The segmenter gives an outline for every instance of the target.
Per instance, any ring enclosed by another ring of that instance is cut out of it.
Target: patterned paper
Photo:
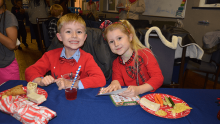
[[[28,101],[22,97],[21,96],[11,97],[13,96],[8,96],[0,101],[0,110],[8,114],[9,114],[24,124],[47,124],[49,120],[50,120],[56,116],[57,115],[56,112],[53,111],[48,108],[43,106],[39,106],[35,103]]]

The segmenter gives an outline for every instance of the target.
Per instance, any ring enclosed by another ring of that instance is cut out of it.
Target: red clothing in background
[[[138,73],[138,79],[139,85],[141,85],[145,83],[147,83],[150,85],[155,89],[151,91],[153,92],[160,87],[163,83],[164,78],[161,71],[158,63],[150,49],[146,48],[138,51]],[[120,82],[121,86],[128,86],[133,85],[137,86],[137,72],[136,67],[137,67],[136,65],[134,69],[134,57],[135,53],[133,51],[133,54],[129,60],[124,64],[123,65],[123,61],[120,56],[114,60],[112,70],[113,68],[112,79],[113,80],[117,80]]]
[[[104,75],[102,71],[93,58],[94,57],[90,54],[86,52],[81,49],[79,49],[80,51],[80,57],[79,61],[74,64],[74,66],[72,66],[68,63],[65,63],[61,64],[59,60],[60,55],[63,48],[56,48],[58,49],[51,50],[47,52],[34,64],[29,67],[25,70],[25,77],[28,82],[33,80],[38,77],[45,77],[43,76],[47,73],[45,72],[51,71],[51,75],[55,78],[61,78],[61,75],[68,73],[76,73],[77,69],[78,69],[79,65],[81,65],[81,69],[79,74],[80,78],[81,81],[85,89],[87,88],[91,88],[102,87],[106,84],[106,80]]]

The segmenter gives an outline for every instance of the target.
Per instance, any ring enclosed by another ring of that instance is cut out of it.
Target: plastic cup
[[[67,100],[75,100],[77,97],[77,88],[75,87],[73,87],[71,91],[70,88],[65,89],[65,96]]]
[[[75,100],[77,97],[77,88],[76,87],[72,87],[72,89],[71,91],[71,86],[74,80],[75,76],[75,74],[73,73],[70,73],[62,75],[62,78],[66,80],[64,80],[65,86],[65,96],[67,100]],[[78,74],[76,81],[74,82],[77,82],[80,78]]]

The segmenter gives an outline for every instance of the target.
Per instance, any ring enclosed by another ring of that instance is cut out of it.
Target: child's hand
[[[101,93],[102,91],[102,93],[106,93],[114,91],[121,89],[121,86],[119,82],[117,81],[119,80],[115,80],[113,81],[112,81],[110,85],[106,88],[102,89]]]
[[[123,92],[118,95],[120,95],[126,97],[134,97],[138,95],[139,95],[139,86],[129,86],[126,91]]]
[[[62,78],[58,78],[60,79],[56,79],[55,81],[58,87],[58,90],[67,89],[65,88],[70,88],[72,84],[72,82]],[[78,89],[78,82],[80,81],[76,81],[74,85],[74,87],[77,87]]]
[[[59,90],[65,89],[65,79],[61,78],[57,79],[55,79],[55,81],[58,87],[58,91]]]
[[[39,85],[42,86],[47,86],[52,83],[54,82],[54,78],[50,75],[45,76],[40,82]]]

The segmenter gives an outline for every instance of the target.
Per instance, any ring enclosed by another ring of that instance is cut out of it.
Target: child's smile
[[[108,43],[113,53],[117,54],[122,56],[123,59],[123,56],[130,56],[133,52],[132,47],[131,49],[131,45],[130,43],[132,39],[132,37],[127,35],[124,33],[119,29],[114,29],[116,30],[110,31],[107,33],[107,37]]]
[[[81,24],[77,22],[67,22],[69,23],[65,23],[62,27],[59,34],[58,32],[57,35],[57,36],[60,41],[62,41],[66,50],[66,52],[70,52],[68,53],[74,54],[77,49],[81,47],[84,43],[87,36],[85,29],[85,27]]]

